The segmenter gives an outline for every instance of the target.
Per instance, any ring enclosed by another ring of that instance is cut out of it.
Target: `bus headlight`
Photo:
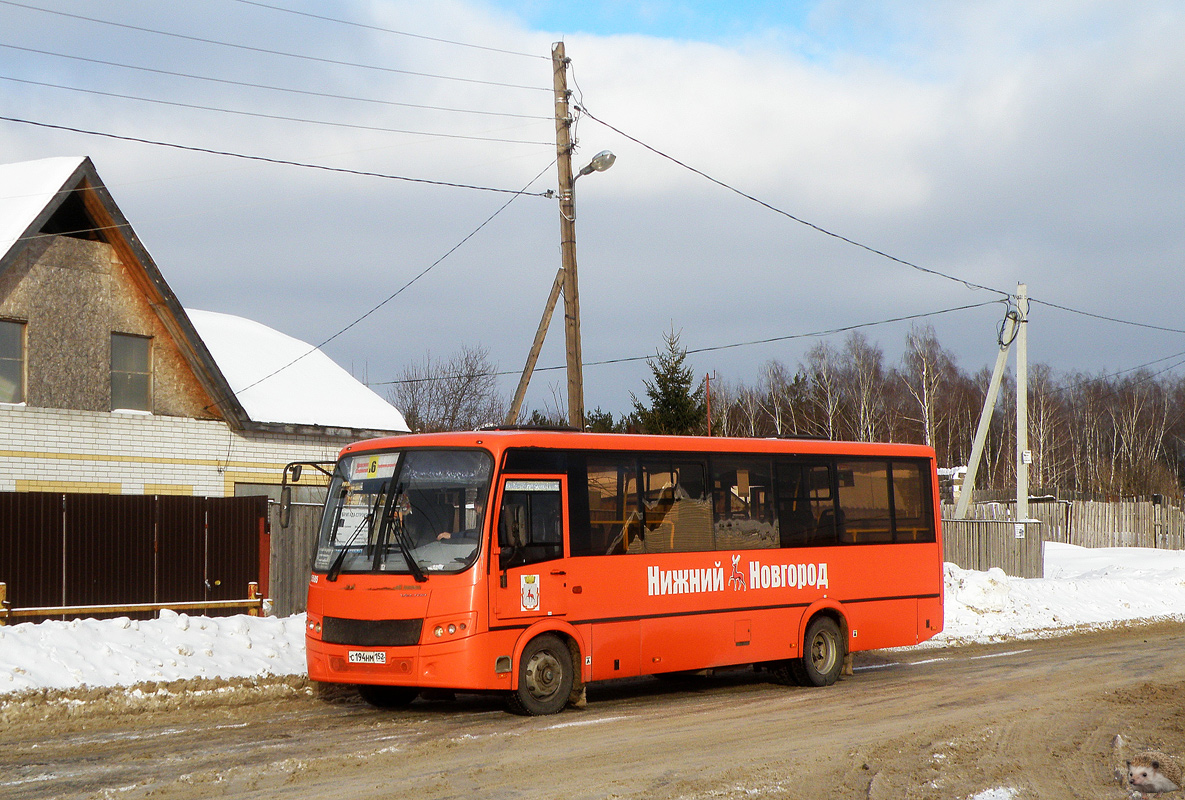
[[[434,620],[427,621],[425,625],[425,636],[428,641],[466,637],[472,635],[476,624],[476,613],[471,612],[462,616],[455,616],[451,618],[442,615]],[[429,629],[431,633],[429,637],[427,633]]]

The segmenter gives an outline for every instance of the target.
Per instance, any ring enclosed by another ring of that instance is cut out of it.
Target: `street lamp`
[[[577,178],[595,172],[603,172],[608,169],[614,164],[616,157],[611,151],[605,150],[597,154],[587,165],[583,167],[573,179],[573,184]]]
[[[583,429],[583,394],[579,331],[579,317],[576,275],[573,187],[576,179],[593,172],[602,172],[612,166],[616,157],[611,151],[602,151],[573,176],[570,170],[570,148],[560,162],[561,190],[560,194],[562,265],[557,274],[530,352],[506,418],[506,426],[516,424],[530,379],[540,352],[561,289],[565,298],[565,334],[567,357],[569,412],[569,426],[578,429]]]
[[[575,232],[574,183],[577,178],[595,172],[603,172],[614,163],[616,156],[608,150],[599,153],[573,177],[569,162],[566,170],[561,158],[560,175],[561,253],[564,276],[565,325],[568,389],[569,425],[581,431],[584,426],[584,410],[583,387]]]

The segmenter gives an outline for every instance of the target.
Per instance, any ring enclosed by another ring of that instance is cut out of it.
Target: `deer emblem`
[[[741,556],[739,554],[732,556],[732,573],[727,583],[732,587],[734,591],[747,591],[747,585],[743,574],[740,569],[739,564]]]

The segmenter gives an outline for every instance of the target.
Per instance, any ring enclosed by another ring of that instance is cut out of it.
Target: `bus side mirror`
[[[280,524],[281,528],[286,528],[289,526],[291,513],[291,487],[285,486],[281,489],[280,504]]]
[[[302,472],[302,464],[294,464],[291,468],[292,482],[299,482]]]

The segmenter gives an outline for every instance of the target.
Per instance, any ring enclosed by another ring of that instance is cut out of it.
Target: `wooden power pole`
[[[575,230],[575,211],[573,189],[571,123],[566,75],[568,62],[563,41],[553,44],[552,54],[560,218],[562,268],[564,272],[563,286],[569,423],[574,428],[582,430],[584,425],[584,408]]]

